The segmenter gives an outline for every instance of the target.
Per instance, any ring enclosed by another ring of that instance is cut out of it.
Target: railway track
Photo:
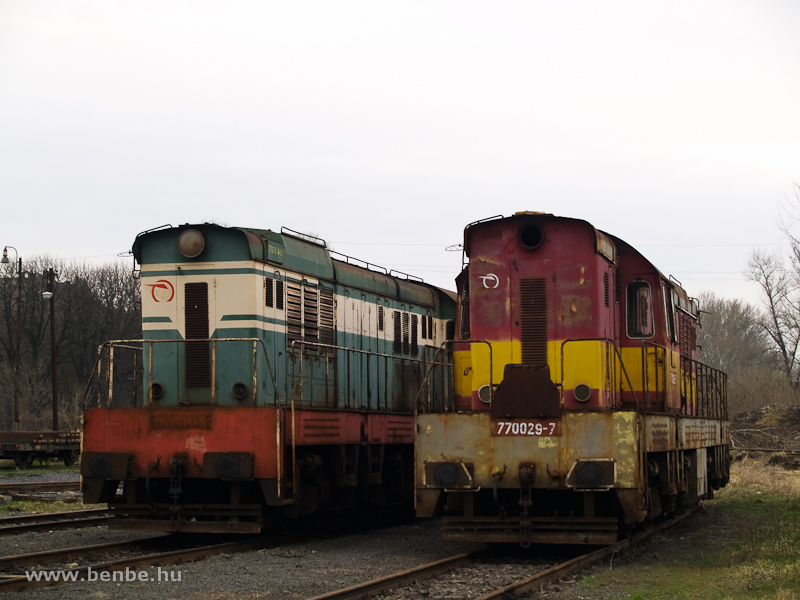
[[[128,569],[143,569],[157,565],[162,566],[182,563],[209,557],[218,554],[240,552],[261,549],[276,542],[264,537],[250,537],[243,540],[221,543],[195,545],[175,550],[167,550],[143,554],[133,557],[118,558],[73,568],[68,566],[58,570],[59,580],[30,580],[27,573],[8,573],[0,575],[0,593],[23,590],[38,587],[52,586],[73,581],[87,581],[89,573],[124,572]],[[56,562],[64,559],[69,556],[74,557],[95,556],[99,554],[109,554],[147,544],[158,544],[173,536],[158,536],[131,542],[103,544],[16,557],[0,557],[0,563],[5,562],[11,569],[33,564],[42,565],[37,560]],[[14,563],[18,559],[22,559],[22,563]]]
[[[12,569],[36,565],[40,566],[72,562],[76,560],[141,549],[163,542],[167,535],[160,535],[134,540],[102,543],[91,545],[24,554],[0,557],[0,573],[5,573]]]
[[[431,582],[435,579],[452,579],[451,574],[458,569],[467,568],[489,572],[499,566],[489,563],[480,565],[479,561],[486,556],[486,551],[481,550],[471,553],[461,554],[384,577],[317,596],[310,600],[357,600],[380,594],[383,599],[390,600],[393,596],[393,589],[398,591],[397,597],[408,597],[408,590],[399,589],[414,582]],[[529,565],[528,572],[535,570],[533,574],[522,577],[510,584],[499,586],[476,600],[500,600],[508,598],[515,598],[549,583],[586,568],[631,546],[639,544],[656,533],[680,523],[694,511],[689,511],[679,516],[652,527],[630,538],[598,550],[575,557],[550,567],[534,564]],[[490,580],[489,576],[479,578],[483,581]],[[449,584],[443,583],[443,588]]]
[[[37,492],[74,491],[80,491],[80,481],[68,481],[66,482],[41,482],[19,483],[8,483],[0,484],[0,495],[7,495],[19,493],[30,494]]]
[[[0,518],[0,536],[15,535],[28,532],[101,525],[106,523],[111,516],[110,510],[102,509],[84,510],[28,515]]]

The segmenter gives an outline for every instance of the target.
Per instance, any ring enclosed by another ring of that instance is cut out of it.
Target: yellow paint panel
[[[494,482],[493,473],[505,471],[501,487],[517,487],[519,463],[532,463],[536,465],[536,488],[558,488],[577,459],[606,458],[614,459],[617,465],[617,487],[629,488],[637,487],[640,475],[637,416],[634,412],[565,413],[561,420],[561,436],[531,438],[527,436],[492,436],[492,422],[490,413],[438,414],[419,414],[420,433],[416,436],[417,478],[420,486],[425,461],[458,460],[473,464],[475,484],[490,488]]]

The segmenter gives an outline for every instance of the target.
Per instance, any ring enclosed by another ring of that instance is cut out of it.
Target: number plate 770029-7
[[[511,420],[501,420],[493,421],[492,436],[531,436],[535,437],[548,436],[559,436],[560,432],[559,421],[546,419],[515,419]]]

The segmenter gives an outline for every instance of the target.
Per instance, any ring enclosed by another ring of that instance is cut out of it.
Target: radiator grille
[[[205,341],[189,341],[193,340],[209,340],[209,316],[208,283],[187,283],[184,287],[185,331],[186,336],[185,361],[185,378],[187,387],[209,387],[211,383],[211,366],[209,342]]]
[[[522,365],[547,365],[547,325],[546,284],[544,278],[525,278],[520,281]]]

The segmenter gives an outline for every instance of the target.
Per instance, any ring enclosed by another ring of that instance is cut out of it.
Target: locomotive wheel
[[[73,450],[71,451],[66,451],[61,454],[61,458],[63,461],[65,466],[68,467],[72,466],[76,461],[79,454],[77,450]]]
[[[21,469],[25,469],[30,467],[33,463],[34,457],[28,454],[22,455],[16,455],[13,459],[17,468]]]

